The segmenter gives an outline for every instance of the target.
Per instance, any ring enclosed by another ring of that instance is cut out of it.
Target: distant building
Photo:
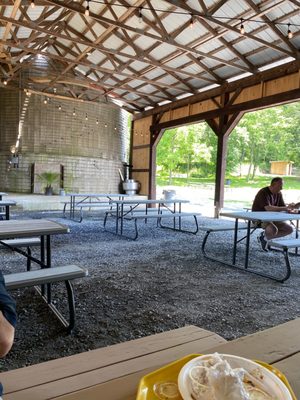
[[[276,175],[292,175],[292,168],[293,162],[291,161],[270,161],[271,164],[270,173]]]

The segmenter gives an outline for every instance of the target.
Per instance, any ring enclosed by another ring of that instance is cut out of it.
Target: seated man
[[[282,211],[287,211],[296,207],[294,203],[286,205],[283,199],[281,191],[283,186],[283,179],[279,177],[276,177],[272,179],[270,186],[260,189],[256,195],[252,207],[252,211],[271,211],[275,212]],[[264,232],[262,232],[258,239],[261,244],[263,250],[268,251],[267,241],[276,237],[282,237],[288,235],[293,232],[293,228],[288,223],[284,222],[267,222],[261,224],[260,227],[264,228]]]
[[[8,353],[12,346],[14,339],[15,328],[16,322],[16,307],[15,302],[6,290],[5,285],[4,279],[1,270],[0,272],[0,357],[4,357]],[[3,388],[0,382],[0,397],[3,393]]]

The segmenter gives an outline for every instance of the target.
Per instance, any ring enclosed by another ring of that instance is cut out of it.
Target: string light
[[[90,15],[89,6],[89,1],[91,0],[86,0],[86,4],[87,2],[85,12],[85,16],[89,16]]]
[[[192,30],[194,27],[194,25],[195,23],[193,15],[191,13],[191,18],[189,24],[189,26]]]
[[[47,98],[45,97],[43,102],[45,103],[43,104],[47,104],[48,102]]]
[[[58,108],[60,111],[62,109],[61,105],[59,105]]]
[[[189,12],[183,11],[172,11],[165,9],[159,8],[155,8],[144,6],[143,7],[139,6],[121,4],[117,4],[112,2],[109,4],[107,0],[85,0],[89,3],[92,3],[106,5],[110,5],[113,7],[120,7],[128,9],[139,9],[139,19],[143,18],[141,11],[154,11],[162,13],[170,14],[170,15],[174,14],[181,15],[190,15],[194,19],[198,15],[203,18],[207,17],[207,19],[221,20],[232,21],[232,22],[237,21],[241,21],[241,25],[240,28],[241,34],[245,34],[245,30],[242,22],[253,22],[258,24],[262,24],[269,25],[265,21],[258,19],[252,18],[242,19],[237,17],[235,18],[229,18],[228,16],[224,16],[202,15],[201,13],[193,14]],[[300,27],[300,24],[289,23],[289,24],[282,22],[276,22],[270,21],[269,23],[276,26],[279,25],[284,26],[288,26]],[[293,32],[290,33],[293,35]]]
[[[292,24],[288,23],[288,29],[287,34],[289,39],[292,39],[293,37],[293,33],[290,29],[290,25]]]
[[[245,29],[243,23],[243,19],[241,18],[240,32],[243,36],[245,33]]]
[[[74,107],[73,112],[73,116],[76,116],[76,112]]]
[[[86,113],[85,119],[87,122],[88,118],[87,114]]]
[[[106,122],[104,126],[106,129],[108,125],[107,124]]]
[[[139,17],[138,15],[139,19],[139,23],[141,23],[143,19],[142,9],[144,8],[140,7],[139,8]]]
[[[99,120],[97,118],[96,123],[97,126],[99,124]]]
[[[35,8],[35,1],[33,0],[31,0],[31,8]]]
[[[2,82],[4,83],[2,84],[6,86],[8,83],[7,79],[4,78]]]

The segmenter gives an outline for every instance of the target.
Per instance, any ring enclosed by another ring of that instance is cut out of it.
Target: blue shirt
[[[16,308],[16,304],[14,300],[7,291],[5,285],[4,278],[2,273],[0,270],[0,309],[2,312],[7,321],[14,327],[15,327],[17,319]],[[3,392],[3,387],[1,383],[0,384],[0,396],[2,396]]]

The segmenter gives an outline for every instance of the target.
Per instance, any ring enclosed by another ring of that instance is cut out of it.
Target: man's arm
[[[278,206],[266,205],[265,208],[266,211],[275,211],[273,212],[280,211],[288,211],[288,210],[290,207],[286,205],[284,206]]]

